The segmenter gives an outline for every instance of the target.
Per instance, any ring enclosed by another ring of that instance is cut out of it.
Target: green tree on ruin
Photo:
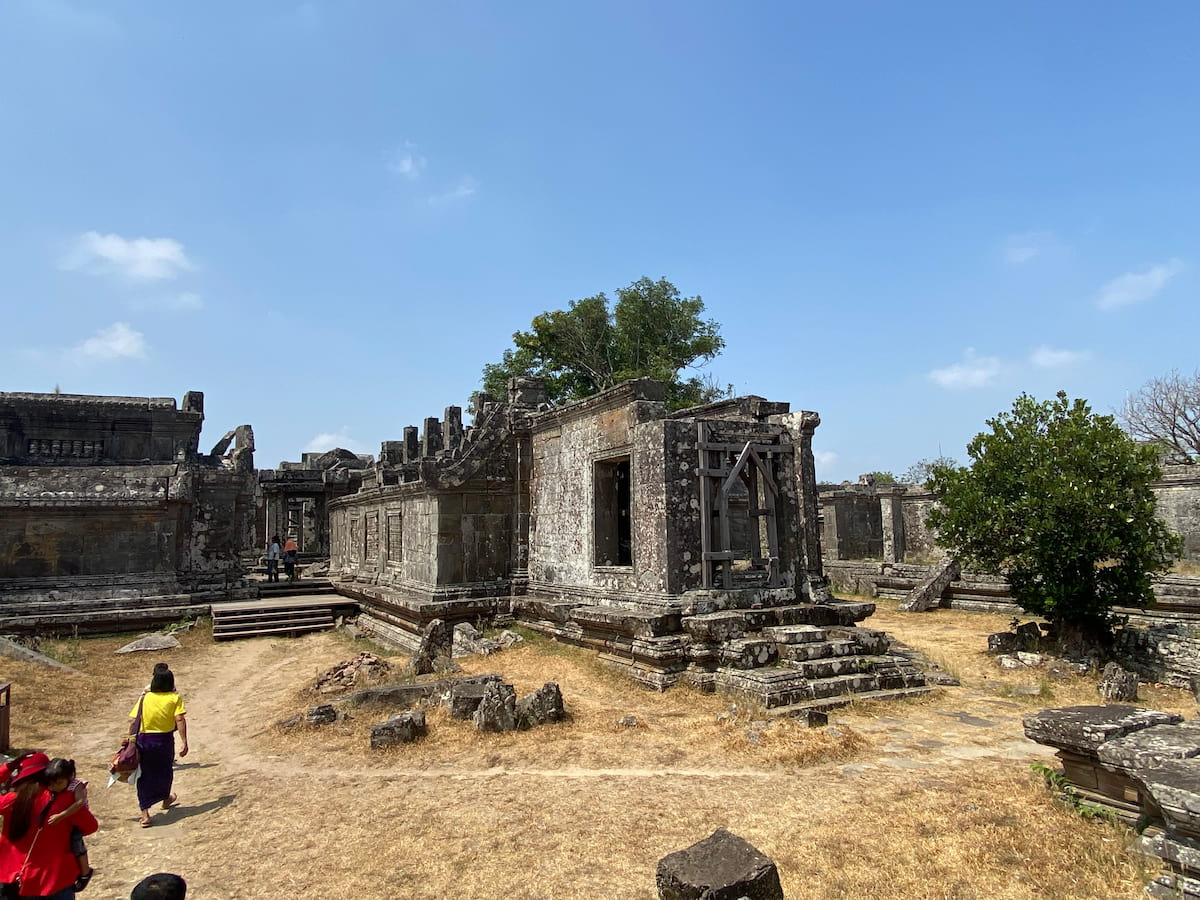
[[[967,445],[970,466],[933,465],[928,485],[939,503],[927,517],[940,542],[970,567],[1006,576],[1019,606],[1054,622],[1062,651],[1075,656],[1106,647],[1111,639],[1114,606],[1143,608],[1153,602],[1153,574],[1165,572],[1182,548],[1181,541],[1157,518],[1151,484],[1160,474],[1157,449],[1134,442],[1111,416],[1094,415],[1085,400],[1069,400],[1063,391],[1052,401],[1040,402],[1022,393],[1011,410],[986,421],[991,430],[979,434]]]
[[[921,485],[928,482],[935,466],[948,467],[953,467],[957,465],[956,460],[951,457],[940,455],[934,459],[923,458],[912,464],[900,478],[900,482],[906,484]]]
[[[612,306],[604,293],[570,302],[567,309],[544,312],[533,319],[529,330],[513,334],[513,347],[504,352],[501,362],[485,365],[482,376],[483,390],[496,397],[505,397],[509,377],[534,375],[545,380],[548,397],[555,403],[572,402],[631,378],[650,377],[667,383],[667,403],[674,410],[728,396],[731,389],[718,387],[710,378],[683,375],[684,369],[696,369],[719,354],[725,345],[717,322],[702,318],[704,305],[700,297],[683,297],[674,285],[662,278],[656,282],[644,277],[617,291],[617,301]]]

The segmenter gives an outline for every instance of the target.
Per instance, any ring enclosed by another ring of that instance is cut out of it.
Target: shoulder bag
[[[119,775],[133,773],[140,766],[140,756],[136,739],[137,735],[141,732],[142,720],[142,711],[145,693],[143,693],[138,705],[137,714],[131,727],[129,736],[123,740],[121,747],[110,763],[110,773]]]

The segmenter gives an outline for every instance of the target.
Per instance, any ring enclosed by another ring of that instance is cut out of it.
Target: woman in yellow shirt
[[[180,736],[179,757],[185,757],[188,751],[186,712],[183,700],[175,690],[174,675],[165,664],[156,664],[150,686],[131,711],[130,718],[135,720],[129,732],[135,734],[140,758],[141,773],[136,784],[139,802],[141,827],[148,827],[152,824],[150,809],[158,802],[164,810],[177,805],[177,795],[172,791],[175,750],[174,732],[178,731]],[[141,711],[140,729],[136,729],[139,706]]]

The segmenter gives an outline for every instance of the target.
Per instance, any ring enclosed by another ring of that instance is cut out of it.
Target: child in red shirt
[[[45,771],[48,790],[56,795],[69,792],[73,795],[74,801],[70,806],[47,818],[47,824],[53,824],[60,820],[68,818],[88,805],[87,782],[77,779],[75,761],[56,757],[51,760]],[[89,862],[87,850],[82,833],[78,827],[72,827],[71,836],[71,849],[77,860],[80,874],[73,887],[75,891],[82,891],[91,879],[95,871]]]

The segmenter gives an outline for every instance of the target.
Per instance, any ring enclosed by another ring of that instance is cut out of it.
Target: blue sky
[[[816,441],[819,478],[837,481],[943,454],[965,461],[964,444],[1023,390],[1043,399],[1061,388],[1107,413],[1152,376],[1196,369],[1200,186],[1200,6],[1194,3],[999,3],[434,2],[164,3],[2,0],[0,17],[0,390],[167,396],[206,392],[205,447],[240,422],[255,426],[260,467],[336,444],[365,453],[476,391],[480,372],[537,313],[650,276],[702,297],[729,345],[710,367],[718,382],[822,414]]]

